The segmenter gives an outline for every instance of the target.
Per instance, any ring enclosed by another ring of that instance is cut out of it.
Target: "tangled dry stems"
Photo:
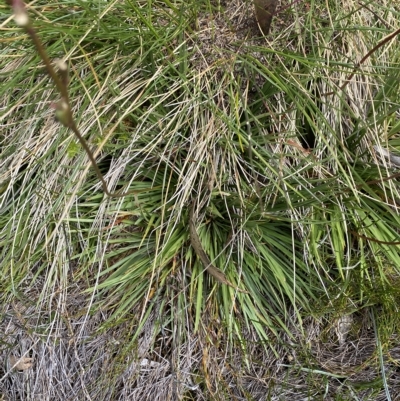
[[[176,400],[186,398],[197,400],[216,400],[239,399],[265,400],[266,396],[273,400],[289,398],[296,400],[319,399],[336,400],[339,394],[348,395],[348,386],[377,381],[377,389],[360,389],[356,395],[362,399],[384,400],[379,381],[380,375],[376,354],[376,341],[374,332],[368,328],[367,313],[361,317],[359,332],[350,334],[344,346],[339,346],[334,335],[324,339],[323,332],[329,330],[320,320],[309,318],[303,322],[303,328],[298,322],[292,325],[291,337],[283,335],[281,345],[276,346],[277,354],[259,343],[257,334],[250,329],[242,333],[246,342],[241,347],[230,348],[223,329],[218,323],[205,316],[203,328],[195,335],[190,325],[179,329],[187,332],[186,340],[181,340],[178,332],[157,329],[160,309],[156,308],[147,321],[136,340],[132,340],[137,312],[115,327],[104,328],[109,316],[101,310],[86,317],[81,308],[88,303],[77,286],[68,296],[64,305],[51,307],[53,316],[45,305],[41,311],[36,308],[33,289],[20,296],[20,301],[13,301],[1,311],[2,318],[1,381],[3,395],[10,400],[36,399],[39,395],[42,400],[66,399],[71,400]],[[392,359],[385,361],[386,376],[393,397],[400,392],[400,386],[396,363],[400,354],[400,348],[397,344],[388,351]],[[10,355],[17,357],[26,356],[34,360],[33,366],[23,371],[6,369]],[[398,343],[398,339],[393,338],[391,344]]]

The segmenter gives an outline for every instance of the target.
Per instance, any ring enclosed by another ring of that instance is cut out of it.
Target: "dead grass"
[[[358,330],[350,334],[343,345],[338,345],[338,338],[330,331],[329,322],[308,317],[301,326],[292,315],[292,338],[281,336],[282,344],[276,346],[278,356],[260,344],[256,333],[251,331],[242,332],[246,342],[240,348],[230,349],[224,329],[205,315],[202,329],[195,335],[190,324],[184,327],[172,325],[174,332],[166,328],[159,330],[160,306],[156,307],[136,339],[132,338],[137,324],[137,311],[133,310],[124,322],[114,327],[104,327],[108,322],[108,314],[100,311],[87,317],[81,307],[88,304],[82,296],[82,290],[78,286],[69,293],[61,308],[52,307],[56,316],[50,314],[46,301],[41,311],[36,307],[35,290],[19,295],[20,301],[14,301],[2,309],[1,379],[3,395],[11,400],[42,400],[177,400],[182,399],[205,400],[249,399],[254,400],[303,399],[349,399],[356,394],[359,400],[385,400],[376,353],[376,341],[367,312],[358,316]],[[394,400],[400,392],[400,383],[396,361],[400,354],[397,338],[393,338],[385,360],[386,377]],[[23,370],[10,369],[10,356],[32,358],[33,366]]]

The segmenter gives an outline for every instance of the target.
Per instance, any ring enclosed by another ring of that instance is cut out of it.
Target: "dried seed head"
[[[29,18],[26,12],[24,11],[22,12],[14,12],[14,19],[15,23],[19,26],[24,27],[28,26],[29,22]]]
[[[54,62],[57,68],[61,71],[66,71],[68,70],[68,66],[66,62],[64,60],[60,59],[55,59]]]
[[[14,19],[17,25],[23,27],[24,27],[28,26],[29,22],[29,18],[26,10],[25,5],[22,0],[13,0],[11,4],[14,12]]]
[[[55,115],[57,120],[58,121],[65,126],[68,127],[70,126],[70,111],[68,103],[64,100],[62,99],[57,103],[56,107],[56,111]]]

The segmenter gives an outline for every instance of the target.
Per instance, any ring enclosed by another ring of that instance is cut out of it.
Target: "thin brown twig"
[[[343,91],[346,86],[348,85],[355,74],[357,70],[359,70],[362,64],[375,52],[381,47],[387,43],[399,34],[400,34],[400,28],[395,31],[384,38],[374,47],[354,66],[353,71],[347,78],[345,83],[340,87],[339,86],[339,91]],[[321,96],[329,96],[338,93],[335,91],[325,93],[321,94]]]
[[[207,272],[212,276],[220,283],[227,285],[233,288],[237,291],[243,293],[248,293],[248,292],[239,288],[228,280],[226,276],[222,271],[212,264],[202,245],[198,234],[196,228],[195,215],[195,206],[197,202],[193,201],[190,209],[189,224],[190,238],[191,244],[196,254],[199,258]]]
[[[55,108],[57,109],[56,113],[59,122],[72,131],[85,151],[92,165],[96,175],[101,183],[104,192],[108,197],[118,198],[137,193],[135,190],[122,193],[122,190],[118,192],[110,192],[106,182],[98,166],[94,156],[86,141],[80,132],[75,122],[70,103],[67,85],[68,83],[68,74],[66,62],[59,62],[60,75],[58,75],[49,58],[46,51],[29,18],[25,5],[22,0],[7,0],[8,4],[13,8],[15,21],[18,25],[22,27],[31,39],[39,55],[43,62],[48,73],[61,97],[61,100],[56,104]]]
[[[354,231],[350,231],[352,234],[362,239],[363,239],[377,243],[387,245],[400,245],[400,241],[387,241],[379,240],[374,238],[368,237],[364,235],[358,233]]]

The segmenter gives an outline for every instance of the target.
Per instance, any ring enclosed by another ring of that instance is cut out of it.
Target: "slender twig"
[[[343,91],[355,74],[357,70],[359,70],[362,64],[375,52],[381,47],[387,43],[399,34],[400,34],[400,28],[395,31],[384,38],[374,47],[369,51],[368,50],[367,54],[354,66],[353,71],[347,78],[345,83],[340,87],[339,88],[340,91]],[[328,96],[333,95],[338,92],[334,91],[324,93],[320,96]]]
[[[96,175],[101,183],[104,193],[110,197],[123,197],[128,195],[137,193],[137,191],[129,191],[124,193],[116,192],[110,192],[106,182],[98,166],[94,156],[86,141],[80,132],[75,122],[70,103],[68,91],[68,68],[66,62],[58,60],[57,64],[59,71],[58,75],[50,60],[45,49],[30,20],[23,0],[6,0],[10,4],[14,12],[14,19],[17,24],[22,27],[31,39],[37,51],[45,66],[47,72],[51,78],[62,99],[55,105],[57,119],[62,124],[73,132],[86,153],[92,165]]]
[[[196,204],[193,200],[190,210],[189,223],[190,238],[191,244],[196,254],[202,263],[207,272],[212,276],[220,283],[227,285],[242,293],[248,293],[248,292],[239,288],[228,280],[225,274],[211,262],[203,247],[196,229],[195,212],[195,208]]]
[[[389,245],[393,246],[394,245],[400,245],[400,241],[386,241],[380,240],[363,235],[351,230],[350,232],[357,237],[365,240],[374,242],[380,244]]]

